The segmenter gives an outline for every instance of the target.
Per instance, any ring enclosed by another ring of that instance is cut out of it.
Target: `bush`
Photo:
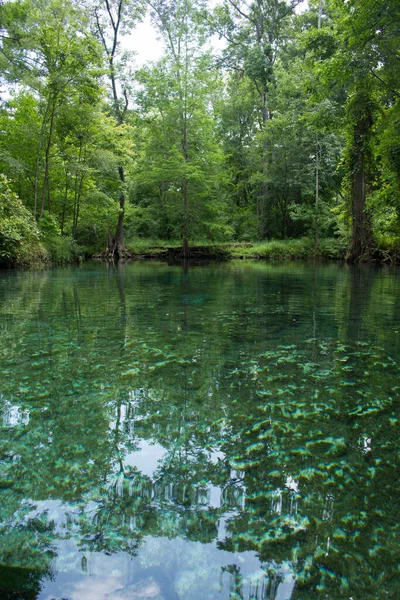
[[[232,252],[234,256],[241,256],[245,258],[250,258],[280,260],[307,259],[317,257],[336,259],[340,259],[344,257],[348,241],[343,238],[320,238],[318,251],[314,251],[314,240],[310,237],[306,238],[279,240],[274,240],[263,242],[254,243],[251,247],[242,247],[232,248]]]
[[[286,260],[302,258],[307,258],[313,254],[313,241],[309,238],[302,238],[300,239],[274,240],[256,243],[250,248],[246,248],[235,250],[235,254],[239,253],[249,258],[269,259],[280,260]]]
[[[4,175],[0,175],[0,264],[7,267],[14,266],[36,266],[42,264],[46,259],[46,254],[45,250],[40,242],[39,232],[32,214],[26,209],[19,198],[9,187],[7,179]]]
[[[53,215],[45,214],[40,222],[40,240],[44,243],[47,253],[49,261],[53,264],[57,265],[69,263],[77,260],[80,251],[78,246],[73,237],[62,235],[57,221]]]
[[[349,239],[345,236],[339,236],[341,237],[329,238],[324,238],[320,239],[319,244],[319,249],[320,255],[326,258],[335,259],[344,259],[347,250],[349,245]]]

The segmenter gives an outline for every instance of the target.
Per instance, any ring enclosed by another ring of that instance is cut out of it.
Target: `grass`
[[[254,243],[251,247],[233,247],[232,252],[233,256],[238,258],[261,259],[284,261],[298,259],[322,258],[337,259],[343,259],[346,251],[346,243],[342,240],[334,238],[321,239],[317,252],[314,248],[314,241],[309,238],[301,238],[299,239],[275,240]]]
[[[310,238],[301,238],[299,239],[275,240],[260,242],[248,242],[244,243],[236,242],[215,243],[205,240],[190,240],[190,247],[201,247],[206,248],[210,259],[215,258],[226,258],[260,259],[281,261],[297,259],[308,259],[317,257],[333,259],[343,259],[346,251],[346,241],[338,238],[320,239],[318,252],[314,251],[314,241]],[[161,258],[168,253],[168,249],[179,249],[182,245],[182,240],[136,239],[127,244],[129,251],[135,255]]]
[[[309,258],[313,252],[313,241],[309,239],[305,239],[282,240],[274,240],[262,242],[256,242],[251,246],[242,247],[238,246],[232,248],[232,253],[234,257],[259,259],[281,260],[304,259]]]
[[[161,252],[166,249],[170,247],[174,248],[178,248],[182,246],[182,240],[162,240],[153,238],[149,239],[136,238],[136,239],[127,242],[126,244],[128,251],[135,255],[144,255],[146,256],[153,255],[157,256]]]

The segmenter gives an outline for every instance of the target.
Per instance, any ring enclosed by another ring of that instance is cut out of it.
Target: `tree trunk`
[[[125,178],[123,166],[119,166],[118,169],[119,178],[121,183],[120,199],[119,204],[120,209],[119,212],[116,232],[114,237],[108,235],[108,242],[106,250],[104,254],[107,259],[114,260],[118,260],[132,257],[125,247],[124,240],[124,222],[125,200],[124,186]]]
[[[48,141],[46,146],[45,157],[45,169],[44,180],[43,184],[41,202],[40,213],[39,220],[43,217],[46,193],[46,189],[49,185],[49,175],[50,153],[51,145],[54,126],[54,121],[56,105],[56,97],[53,102],[50,120],[50,127]]]
[[[122,105],[118,89],[118,84],[115,66],[115,59],[117,51],[120,28],[123,22],[124,6],[124,0],[118,0],[116,7],[116,14],[113,15],[112,7],[110,3],[106,0],[105,4],[112,32],[111,46],[109,47],[96,10],[95,14],[98,30],[102,44],[106,52],[109,64],[109,75],[112,91],[112,103],[115,115],[118,125],[124,124],[126,114],[128,107],[128,96],[126,90],[122,88],[122,93],[124,100]],[[124,243],[125,189],[124,188],[125,179],[124,166],[118,165],[118,174],[121,186],[120,189],[119,212],[115,236],[109,237],[107,247],[104,253],[105,257],[112,260],[117,260],[130,257],[131,255],[126,249]]]
[[[361,92],[353,97],[353,107],[355,119],[354,129],[350,159],[350,165],[352,176],[351,196],[352,202],[352,234],[351,245],[345,259],[349,262],[357,262],[370,259],[372,247],[372,238],[366,210],[366,187],[367,169],[369,150],[368,145],[373,122],[371,100],[366,92]]]
[[[62,211],[61,214],[61,226],[60,224],[61,232],[61,236],[64,233],[65,217],[67,209],[68,201],[68,187],[69,189],[68,182],[69,184],[68,177],[68,172],[66,166],[65,169],[65,193]]]
[[[120,208],[117,225],[115,237],[115,246],[114,251],[117,258],[122,258],[125,256],[126,252],[124,245],[124,224],[125,202],[125,194],[124,190],[125,176],[123,167],[119,165],[118,169],[119,177],[121,184],[120,200],[119,204]]]
[[[47,103],[46,109],[45,113],[43,117],[39,138],[37,152],[35,173],[34,192],[34,215],[35,221],[37,218],[37,207],[39,184],[40,157],[42,145],[44,129],[45,129],[49,104]]]
[[[268,146],[264,137],[263,146],[263,154],[262,158],[263,166],[263,175],[264,181],[262,187],[262,193],[260,205],[260,234],[261,239],[269,238],[269,234],[267,220],[267,209],[269,197],[269,188],[267,180],[268,174]],[[262,95],[262,121],[264,136],[265,136],[266,125],[268,118],[267,95],[265,90]]]
[[[347,262],[352,262],[366,260],[370,257],[372,243],[370,229],[366,213],[365,176],[364,168],[362,163],[353,174],[352,183],[352,235],[351,246],[346,258]]]
[[[78,227],[79,218],[80,212],[80,204],[82,193],[82,192],[84,177],[83,173],[80,177],[80,179],[78,189],[76,208],[75,219],[73,227],[74,233],[74,237],[75,237]]]
[[[184,213],[183,234],[182,257],[185,259],[189,258],[188,230],[188,183],[185,178],[183,189],[183,205]]]
[[[183,235],[182,256],[184,260],[189,259],[188,228],[188,222],[189,218],[188,209],[189,208],[188,201],[188,181],[185,173],[183,188]],[[185,165],[188,161],[189,156],[188,151],[188,133],[187,110],[187,71],[185,74],[185,90],[184,102],[183,125],[183,131],[182,148]],[[186,45],[186,70],[188,64],[187,49]]]
[[[318,133],[316,136],[316,161],[315,184],[315,205],[314,228],[314,252],[317,253],[319,245],[319,202],[319,148]]]

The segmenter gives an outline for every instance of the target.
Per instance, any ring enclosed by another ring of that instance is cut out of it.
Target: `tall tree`
[[[46,207],[49,208],[51,203],[51,172],[52,150],[61,106],[77,103],[74,108],[87,101],[91,103],[98,101],[100,55],[96,41],[88,32],[87,15],[69,2],[60,2],[60,0],[28,0],[23,3],[26,12],[16,11],[16,17],[8,21],[9,33],[3,50],[9,57],[14,69],[9,69],[8,80],[19,83],[20,90],[29,89],[38,103],[38,122],[32,124],[38,128],[34,151],[30,154],[35,157],[32,210],[35,217],[42,218]],[[14,3],[10,3],[9,11]]]
[[[108,74],[111,90],[111,100],[112,112],[119,126],[122,127],[126,121],[129,102],[129,87],[124,77],[121,63],[117,60],[121,56],[120,49],[121,36],[130,31],[143,14],[144,6],[142,2],[135,2],[131,0],[101,0],[93,8],[97,32],[107,58],[108,68]],[[109,258],[116,259],[123,258],[129,254],[125,248],[124,237],[124,225],[126,192],[125,171],[124,166],[121,162],[118,166],[118,175],[120,183],[119,200],[119,212],[115,235],[109,237],[106,254]]]
[[[175,162],[174,182],[181,199],[181,218],[182,254],[185,259],[189,254],[189,236],[193,235],[196,215],[210,201],[216,200],[212,193],[211,174],[215,174],[215,167],[222,161],[218,148],[214,145],[212,119],[212,91],[218,83],[217,78],[212,73],[212,64],[208,55],[203,51],[204,36],[198,17],[199,5],[195,6],[190,0],[180,0],[176,2],[161,1],[152,1],[153,17],[166,42],[167,54],[164,65],[168,71],[169,86],[164,86],[161,96],[167,104],[168,119],[175,133],[170,140],[174,143],[164,155],[167,160],[166,165],[171,165],[171,160]],[[202,218],[209,220],[210,212],[205,211]],[[162,109],[158,98],[158,110]]]
[[[268,122],[272,117],[272,108],[270,102],[270,94],[275,82],[274,69],[279,50],[285,39],[285,26],[299,0],[293,0],[289,2],[281,0],[257,0],[248,2],[239,0],[227,0],[215,9],[213,22],[215,30],[227,40],[227,46],[223,53],[223,62],[226,67],[243,73],[252,83],[258,95],[258,123],[261,160],[261,168],[259,177],[260,187],[257,199],[257,211],[258,233],[260,238],[266,238],[271,236],[268,211],[270,207],[270,198],[268,181],[269,177],[268,171],[271,150],[264,134]]]
[[[378,174],[373,148],[376,142],[376,126],[382,114],[399,102],[399,63],[397,47],[400,39],[398,28],[400,17],[400,9],[396,1],[385,2],[372,0],[354,0],[344,3],[333,0],[326,3],[334,18],[335,35],[338,41],[338,49],[329,62],[325,71],[328,86],[342,86],[346,94],[346,153],[347,187],[351,203],[352,237],[346,260],[352,262],[370,258],[374,246],[372,224],[373,211],[369,201],[373,193],[374,183]]]
[[[217,74],[213,73],[211,58],[205,54],[191,64],[184,92],[186,103],[180,93],[180,81],[176,78],[176,64],[169,56],[150,67],[142,69],[137,78],[143,89],[137,99],[140,114],[138,155],[135,173],[137,206],[142,218],[141,234],[170,239],[188,239],[198,237],[218,240],[230,235],[227,205],[226,176],[224,170],[224,158],[221,146],[217,139],[213,103],[214,95],[221,91],[221,82]]]

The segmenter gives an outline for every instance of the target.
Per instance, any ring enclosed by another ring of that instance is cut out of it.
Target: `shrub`
[[[40,221],[40,240],[44,243],[50,262],[57,265],[76,261],[79,254],[79,248],[73,237],[62,235],[57,221],[53,215],[46,213]]]
[[[25,207],[15,193],[10,189],[7,179],[4,175],[0,175],[0,264],[7,267],[14,266],[33,266],[44,263],[46,256],[46,252],[40,242],[39,232],[32,214]]]
[[[347,241],[344,237],[330,238],[320,238],[317,252],[314,248],[314,240],[309,237],[305,238],[280,240],[273,240],[255,243],[247,247],[232,247],[232,254],[235,256],[241,256],[247,258],[278,260],[308,259],[318,257],[334,259],[339,259],[344,257],[345,252],[347,245]]]

